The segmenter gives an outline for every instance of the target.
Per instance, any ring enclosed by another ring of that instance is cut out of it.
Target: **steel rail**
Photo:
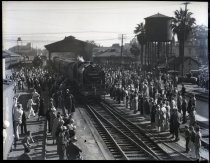
[[[86,105],[91,113],[92,113],[95,119],[97,120],[98,124],[100,124],[100,125],[104,130],[106,133],[110,138],[114,144],[123,156],[126,160],[130,160],[128,158],[119,146],[109,132],[102,123],[92,109],[89,105]]]
[[[142,129],[141,127],[136,125],[137,124],[134,124],[130,121],[126,119],[120,115],[119,114],[116,110],[111,109],[111,107],[113,108],[113,106],[110,106],[111,105],[106,103],[108,102],[102,101],[104,102],[100,102],[102,106],[103,104],[105,108],[105,106],[108,107],[111,112],[116,115],[124,121],[131,125],[140,131],[143,136],[147,137],[150,141],[152,143],[160,148],[161,152],[165,153],[167,155],[171,158],[172,158],[169,154],[159,147],[150,137],[151,135],[152,137],[152,134],[147,132],[147,131]],[[191,161],[193,159],[191,159],[183,154],[179,152],[171,147],[163,143],[161,143],[172,149],[176,152],[180,154],[182,156],[186,158],[186,159]]]
[[[107,110],[115,119],[116,120],[126,128],[130,133],[138,142],[135,142],[141,145],[142,148],[143,146],[144,150],[145,150],[158,160],[160,160],[160,158],[155,154],[157,153],[155,153],[150,149],[152,148],[150,148],[144,143],[140,137],[136,136],[136,134],[134,134],[132,130],[122,121],[117,117],[118,115],[116,116],[110,109],[103,105],[103,108],[104,106]],[[135,141],[134,139],[133,141]]]
[[[124,132],[119,129],[110,122],[96,111],[96,110],[89,106],[89,107],[91,110],[91,111],[95,112],[95,114],[99,117],[100,117],[101,120],[105,121],[105,123],[107,123],[119,133],[125,137],[130,141],[137,147],[139,148],[152,158],[156,160],[158,160],[158,158],[143,148],[135,141],[124,133]]]

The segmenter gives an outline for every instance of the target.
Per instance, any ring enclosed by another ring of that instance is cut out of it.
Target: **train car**
[[[54,59],[54,65],[57,71],[58,72],[66,76],[69,80],[71,82],[75,83],[78,88],[78,91],[82,94],[86,96],[92,96],[90,95],[97,96],[104,95],[106,94],[105,83],[105,74],[103,70],[97,65],[92,62],[88,61],[89,62],[72,61],[74,60],[62,59],[57,57],[55,58]]]

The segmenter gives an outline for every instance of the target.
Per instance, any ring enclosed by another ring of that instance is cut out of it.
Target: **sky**
[[[84,41],[89,40],[93,40],[102,46],[110,46],[114,43],[118,43],[121,44],[121,35],[124,34],[124,43],[129,43],[135,36],[133,32],[138,23],[145,22],[144,18],[159,13],[168,16],[174,17],[174,11],[178,10],[182,7],[184,9],[183,1],[2,1],[2,14],[3,44],[3,49],[7,49],[13,46],[17,45],[17,38],[21,37],[23,46],[28,42],[31,42],[34,48],[40,48],[44,49],[44,46],[53,42],[61,40],[66,36],[72,35],[76,38]],[[208,26],[208,2],[192,2],[186,7],[193,13],[192,17],[196,18],[196,24]]]

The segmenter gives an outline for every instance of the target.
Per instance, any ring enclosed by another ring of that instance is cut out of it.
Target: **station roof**
[[[20,55],[15,53],[8,50],[3,50],[3,55],[2,56],[3,58],[12,57],[22,57]]]
[[[65,37],[63,40],[59,41],[46,45],[45,46],[46,49],[51,52],[70,52],[79,51],[79,48],[84,47],[87,43],[83,41],[76,39],[72,36],[67,36],[69,37]]]
[[[157,18],[163,18],[172,19],[172,17],[169,17],[159,13],[156,14],[145,18],[144,19]]]

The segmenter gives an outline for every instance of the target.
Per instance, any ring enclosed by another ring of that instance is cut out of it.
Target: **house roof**
[[[144,19],[157,18],[164,18],[171,19],[173,17],[169,17],[159,13],[156,14],[145,18]]]

